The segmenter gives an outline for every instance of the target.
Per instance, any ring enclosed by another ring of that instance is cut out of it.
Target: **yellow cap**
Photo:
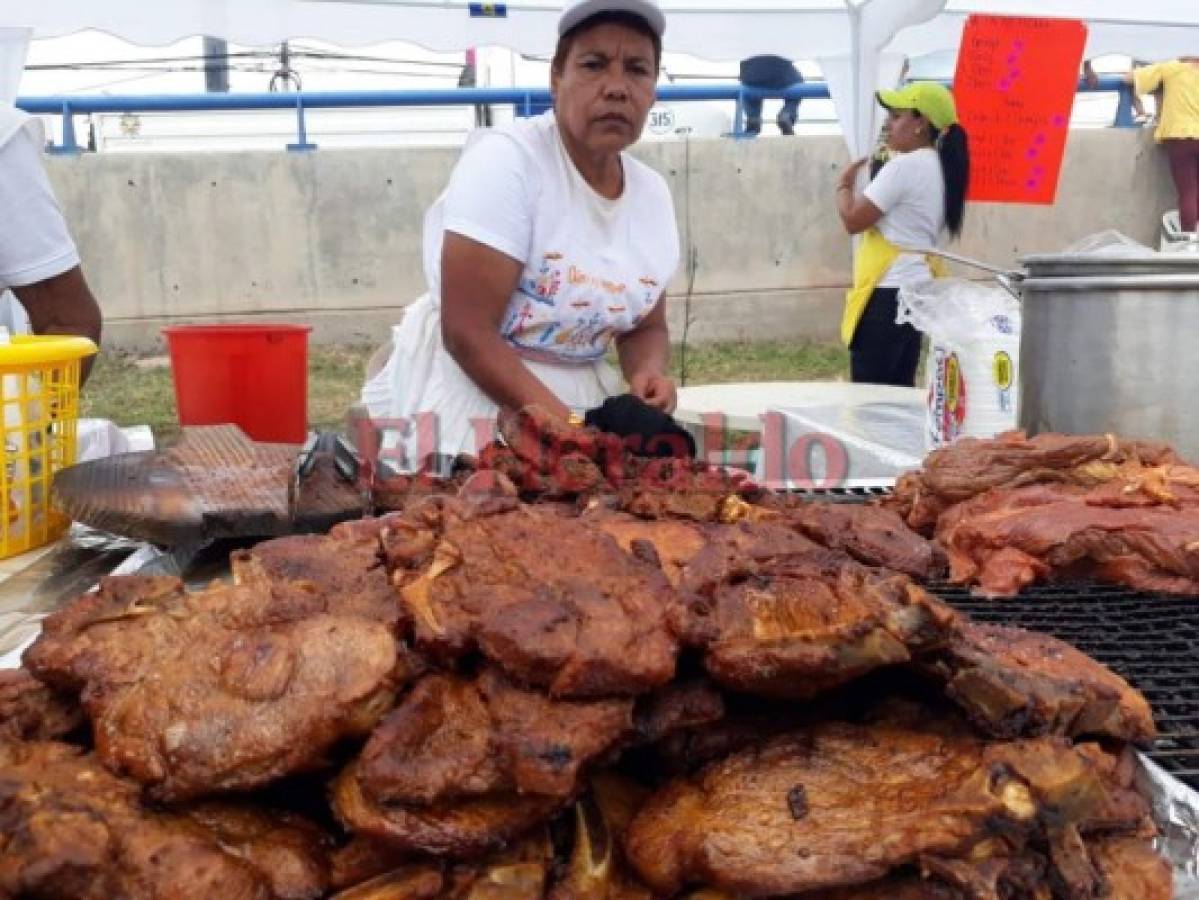
[[[878,103],[889,109],[900,110],[915,110],[925,117],[938,131],[958,122],[956,108],[952,93],[941,84],[934,82],[913,82],[898,90],[891,91],[885,90],[877,92]]]

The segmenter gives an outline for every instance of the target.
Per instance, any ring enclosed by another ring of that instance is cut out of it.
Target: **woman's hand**
[[[617,346],[622,372],[630,387],[630,393],[651,406],[669,414],[673,412],[677,401],[677,393],[674,381],[664,374],[669,369],[669,336],[666,322],[663,296],[634,331],[617,337]]]
[[[677,387],[673,379],[668,376],[655,372],[643,372],[632,375],[629,380],[630,393],[650,406],[668,414],[672,414],[677,406]]]
[[[852,191],[855,189],[858,174],[862,168],[870,162],[869,157],[864,157],[851,163],[842,173],[837,186],[838,190],[846,189]]]

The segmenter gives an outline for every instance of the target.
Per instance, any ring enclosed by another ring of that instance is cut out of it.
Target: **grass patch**
[[[151,427],[159,444],[176,437],[179,432],[173,386],[169,368],[165,366],[139,366],[137,357],[103,351],[97,358],[89,379],[82,392],[80,411],[82,417],[108,419],[121,426],[146,424]]]
[[[842,346],[804,342],[772,343],[727,342],[687,348],[687,383],[692,385],[731,382],[836,380],[846,378],[849,357]],[[170,369],[164,363],[107,351],[101,354],[83,392],[81,415],[109,419],[122,426],[149,424],[160,447],[178,438],[179,429]],[[366,363],[375,348],[355,345],[326,345],[310,347],[308,375],[308,413],[311,428],[330,429],[343,427],[348,408],[358,400]],[[672,372],[677,379],[681,373],[681,353],[677,346],[672,353]]]
[[[842,345],[810,342],[724,342],[687,347],[686,384],[693,385],[740,382],[785,381],[817,381],[844,380],[848,375],[849,363],[848,352]],[[678,379],[682,374],[682,356],[680,347],[674,346],[672,354],[672,374]]]

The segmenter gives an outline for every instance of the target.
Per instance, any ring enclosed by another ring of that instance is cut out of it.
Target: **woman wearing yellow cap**
[[[909,325],[895,324],[899,288],[943,274],[940,260],[904,250],[937,247],[947,234],[956,238],[961,232],[969,173],[968,143],[965,130],[958,124],[954,99],[947,89],[934,82],[914,82],[897,91],[880,91],[877,99],[888,111],[888,146],[893,156],[861,194],[855,191],[855,180],[868,158],[852,163],[842,174],[836,190],[838,213],[849,234],[865,234],[855,258],[853,287],[849,292],[840,334],[851,351],[851,378],[855,382],[913,386],[919,359],[921,334]]]

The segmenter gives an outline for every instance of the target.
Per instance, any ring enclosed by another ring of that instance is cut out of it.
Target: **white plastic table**
[[[692,434],[697,443],[697,456],[715,463],[745,465],[746,459],[727,457],[720,452],[724,442],[717,443],[722,428],[730,431],[762,433],[768,412],[841,405],[849,407],[872,403],[891,403],[913,407],[924,402],[924,389],[841,382],[762,382],[691,386],[679,389],[675,419]]]

